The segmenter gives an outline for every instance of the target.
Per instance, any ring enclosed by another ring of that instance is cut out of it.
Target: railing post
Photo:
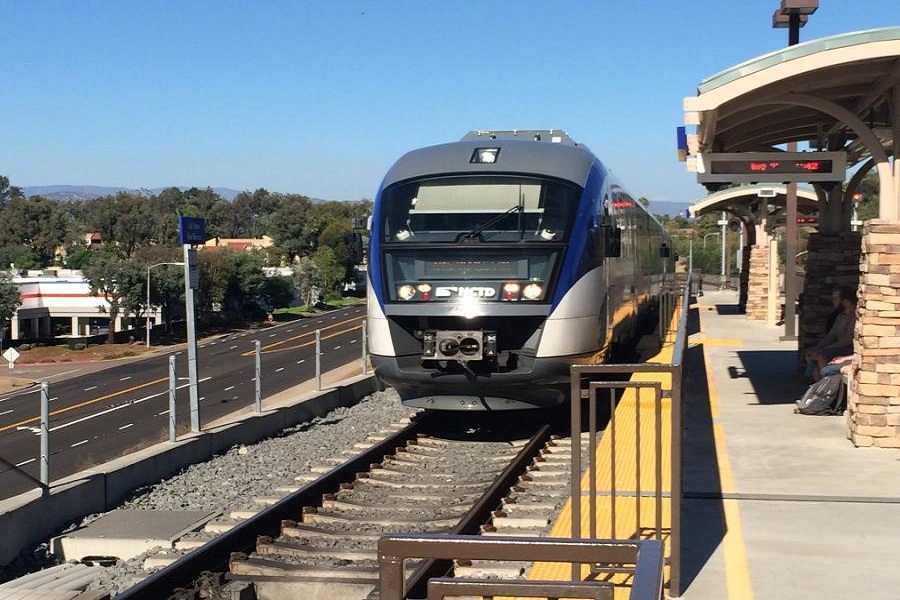
[[[44,494],[49,494],[49,383],[44,380],[41,384],[41,413],[40,436],[40,481]]]
[[[315,391],[321,391],[321,330],[317,329],[315,333]]]
[[[261,396],[261,342],[256,339],[254,343],[255,349],[255,410],[257,414],[262,413]]]
[[[364,376],[367,371],[367,320],[362,320],[361,338],[362,346],[360,364],[361,368],[361,372]]]
[[[175,355],[169,355],[169,440],[172,444],[177,441],[176,401],[176,394],[177,386],[176,369],[175,365],[176,361]]]

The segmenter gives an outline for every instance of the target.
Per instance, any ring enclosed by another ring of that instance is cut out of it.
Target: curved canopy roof
[[[774,196],[765,198],[769,206],[785,207],[787,188],[783,185],[745,185],[725,189],[709,195],[691,205],[688,210],[692,217],[698,217],[708,213],[723,211],[739,214],[755,213],[757,206],[761,203],[760,192],[774,194]],[[804,214],[810,214],[818,212],[818,202],[816,193],[811,189],[797,188],[798,211]]]
[[[828,139],[846,147],[850,165],[871,155],[869,149],[856,141],[860,127],[852,128],[848,115],[857,118],[857,125],[864,124],[874,133],[882,147],[892,153],[891,109],[891,89],[900,79],[900,26],[850,33],[811,41],[758,57],[711,76],[700,83],[697,96],[684,99],[686,123],[698,125],[697,152],[718,152],[767,151],[778,145],[794,141],[809,141],[813,147],[825,148]]]

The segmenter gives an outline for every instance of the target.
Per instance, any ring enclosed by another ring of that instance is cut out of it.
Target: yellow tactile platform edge
[[[638,457],[636,451],[636,409],[638,402],[638,389],[627,389],[615,410],[616,430],[616,490],[635,490]],[[640,520],[636,519],[638,502],[635,496],[618,496],[616,501],[615,538],[653,539],[657,519],[655,498],[651,497],[640,498]],[[656,425],[653,407],[653,393],[647,389],[640,391],[640,435],[643,442],[640,449],[640,489],[645,492],[655,490],[656,465],[653,430]],[[662,452],[662,488],[665,493],[671,491],[671,404],[669,398],[663,398],[661,408]],[[611,489],[611,454],[612,436],[606,432],[601,438],[594,458],[597,464],[596,489],[602,493]],[[569,580],[571,576],[571,564],[539,562],[533,565],[527,577],[531,580]],[[597,495],[596,538],[612,538],[611,499],[610,495]],[[568,499],[551,530],[550,537],[571,538],[572,516],[572,499]],[[647,362],[667,364],[672,360],[675,332],[681,312],[681,306],[673,315],[669,329],[670,333],[659,353]],[[585,537],[589,536],[589,501],[590,473],[586,470],[581,481],[581,529]],[[669,534],[671,527],[671,501],[665,496],[662,500],[662,529],[666,557],[670,555]],[[670,374],[639,373],[632,376],[632,381],[660,382],[664,391],[672,388]],[[605,579],[617,585],[615,595],[617,599],[629,598],[628,575],[616,575]],[[669,583],[668,565],[664,574],[664,581]],[[588,566],[583,567],[583,577],[588,577]]]

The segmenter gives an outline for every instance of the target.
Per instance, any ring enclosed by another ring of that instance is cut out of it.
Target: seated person
[[[826,365],[819,370],[819,376],[822,378],[839,373],[844,373],[844,367],[852,365],[853,355],[847,355],[845,356],[839,356],[834,358]]]
[[[853,349],[853,340],[857,302],[855,290],[846,286],[841,286],[835,290],[832,297],[836,304],[836,314],[832,325],[824,337],[816,344],[807,350],[805,354],[805,359],[816,364],[813,375],[814,379],[819,380],[821,369],[837,357],[852,355]]]

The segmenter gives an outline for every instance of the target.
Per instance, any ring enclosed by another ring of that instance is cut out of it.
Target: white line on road
[[[299,364],[298,365],[303,363],[304,361],[305,363],[305,359],[302,359],[296,362],[298,363],[295,364]]]
[[[7,398],[0,398],[0,402],[2,402],[10,399],[8,398],[10,397],[5,397]]]
[[[276,337],[277,334],[270,334],[269,336],[270,338],[275,337]]]
[[[358,340],[354,339],[352,341],[351,339],[351,344],[357,343]]]
[[[96,387],[98,386],[90,386],[92,387],[85,388],[84,391],[90,391],[98,388]]]
[[[125,376],[127,377],[120,378],[120,381],[124,381],[129,380],[133,377],[129,376]]]
[[[0,413],[0,417],[1,416],[14,412],[14,410],[12,409],[4,412]]]
[[[124,430],[133,426],[135,424],[133,423],[129,423],[129,424],[122,426],[117,429],[121,430]]]
[[[293,329],[288,329],[287,328],[286,333],[290,333],[293,332]]]
[[[284,370],[284,367],[277,368],[275,372],[279,372]]]
[[[31,463],[36,461],[37,459],[35,458],[33,458],[22,462],[15,465],[16,467],[20,467]]]
[[[239,346],[235,345],[229,348],[229,350],[233,350],[237,348]]]
[[[59,377],[70,374],[78,372],[82,370],[81,368],[77,368],[79,369],[75,369],[52,375],[47,376],[45,379],[50,379],[55,377]]]
[[[230,386],[226,388],[225,387],[224,391],[229,391],[235,388],[235,386]]]
[[[333,350],[339,350],[342,346],[340,345],[338,345],[334,347]]]
[[[336,320],[337,318],[337,316],[332,316],[330,320]]]
[[[157,413],[157,416],[163,416],[169,413],[169,411],[168,409],[159,413]]]
[[[205,396],[202,396],[198,398],[198,402],[201,401],[203,401],[205,398]]]
[[[88,440],[83,440],[81,441],[70,445],[70,447],[74,448],[75,447],[88,443]]]
[[[58,397],[52,397],[51,399],[50,397],[48,401],[51,402],[58,399]]]

